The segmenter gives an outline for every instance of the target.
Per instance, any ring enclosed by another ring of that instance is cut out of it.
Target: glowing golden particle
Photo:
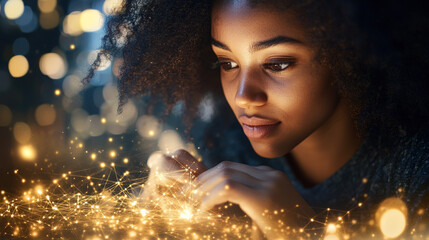
[[[358,204],[359,207],[362,207],[363,204],[360,202]]]
[[[26,179],[22,179],[21,182],[24,183],[26,182]]]
[[[423,208],[420,208],[417,212],[418,215],[423,215],[425,211]]]
[[[104,163],[100,163],[100,167],[103,168],[107,167],[106,166],[106,164]]]
[[[336,224],[331,224],[333,223],[329,224],[328,225],[328,226],[326,230],[327,233],[330,234],[335,233],[337,229],[335,225]]]
[[[368,181],[368,179],[367,178],[363,178],[362,181],[362,183],[366,184]]]
[[[314,219],[312,218],[309,220],[312,222],[314,222]]]
[[[92,178],[89,176],[87,176],[87,179],[90,180]]]
[[[70,44],[70,50],[75,50],[76,47],[75,44]]]
[[[145,209],[141,209],[140,212],[143,217],[145,217],[147,215],[148,211]]]
[[[129,159],[128,158],[124,158],[123,161],[126,165],[129,161]]]
[[[96,159],[97,155],[94,153],[91,154],[91,159],[94,160]]]
[[[113,142],[113,138],[110,137],[108,140],[109,142]]]
[[[60,89],[56,89],[54,92],[54,93],[56,96],[60,96],[61,94],[61,90]]]
[[[224,189],[227,190],[231,189],[230,188],[230,186],[229,185],[225,185]]]
[[[274,214],[277,215],[278,213],[277,209],[276,211],[275,209]]]
[[[116,153],[113,149],[112,152],[111,150],[109,154],[111,158],[115,158],[117,154]]]
[[[0,195],[4,195],[5,193],[5,191],[3,189],[0,193],[2,194]]]
[[[17,168],[15,171],[14,169],[14,174],[17,174],[19,170]]]
[[[151,129],[148,133],[149,136],[154,136],[155,134],[156,133],[152,130]]]
[[[58,182],[57,178],[56,180],[55,178],[52,182],[55,184],[59,183]]]
[[[342,221],[342,217],[338,217],[338,221]]]
[[[115,167],[115,163],[113,163],[109,164],[113,167]]]
[[[105,124],[107,122],[106,118],[102,117],[104,118],[101,118],[100,122],[103,124]]]
[[[83,148],[83,144],[81,143],[79,143],[78,146],[79,148]]]
[[[304,230],[305,229],[301,228],[299,230],[300,233],[304,232]]]
[[[43,74],[48,76],[52,79],[58,79],[63,78],[67,71],[67,65],[66,61],[60,54],[54,52],[43,54],[39,61],[39,67],[41,71]]]
[[[131,231],[130,233],[129,231],[129,237],[131,237],[132,238],[137,236],[137,233],[135,231]]]
[[[35,148],[31,145],[24,145],[19,148],[19,153],[22,159],[28,161],[34,161],[36,157],[36,152]]]
[[[332,209],[328,208],[327,207],[327,211],[330,211]]]
[[[397,192],[398,191],[400,193],[404,190],[402,188],[398,188]]]

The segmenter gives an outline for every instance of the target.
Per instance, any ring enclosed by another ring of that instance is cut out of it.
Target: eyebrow
[[[273,38],[258,42],[252,44],[250,48],[250,52],[254,52],[283,43],[298,44],[302,44],[304,43],[296,39],[284,36],[278,36]],[[213,38],[212,37],[211,42],[212,45],[225,50],[230,51],[231,51],[229,47],[225,44]]]

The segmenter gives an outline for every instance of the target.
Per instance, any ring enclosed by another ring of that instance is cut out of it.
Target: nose
[[[242,108],[256,107],[265,105],[268,98],[263,86],[264,80],[259,78],[256,74],[248,73],[244,73],[240,75],[237,91],[235,97],[235,101],[237,105]]]

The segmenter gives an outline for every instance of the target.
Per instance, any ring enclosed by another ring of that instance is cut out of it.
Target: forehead
[[[293,9],[286,9],[282,8],[276,9],[270,5],[269,7],[262,4],[253,5],[249,5],[249,2],[245,0],[222,0],[215,3],[212,12],[212,38],[222,41],[227,41],[232,37],[234,38],[246,36],[251,37],[255,40],[262,40],[273,37],[280,36],[287,36],[305,42],[305,31],[299,22]]]

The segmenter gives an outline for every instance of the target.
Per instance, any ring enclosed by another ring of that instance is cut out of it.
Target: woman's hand
[[[265,235],[270,239],[283,239],[287,234],[287,226],[293,228],[297,228],[303,220],[307,222],[309,218],[313,217],[314,213],[312,209],[299,194],[290,182],[284,173],[273,169],[267,166],[262,166],[254,167],[239,163],[229,162],[222,162],[217,166],[202,173],[196,178],[197,192],[201,202],[201,209],[206,210],[211,209],[217,205],[227,202],[238,204],[243,211],[248,215]]]

